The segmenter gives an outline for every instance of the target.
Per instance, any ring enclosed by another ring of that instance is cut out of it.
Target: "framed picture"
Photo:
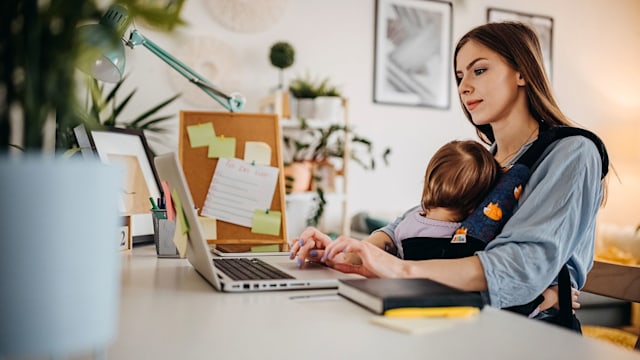
[[[538,36],[543,54],[543,59],[546,71],[550,81],[552,77],[552,60],[553,18],[548,16],[529,14],[515,11],[493,8],[488,8],[487,13],[487,22],[514,21],[519,21],[528,24],[534,29]]]
[[[448,109],[450,100],[450,84],[453,78],[451,70],[452,7],[451,2],[426,0],[376,0],[374,72],[374,102],[381,103],[430,107]]]
[[[84,157],[94,157],[98,156],[101,161],[105,163],[115,164],[124,168],[125,174],[120,201],[120,210],[123,215],[130,215],[130,232],[134,242],[140,242],[153,241],[153,224],[150,198],[155,200],[162,197],[161,185],[154,165],[151,152],[142,130],[128,129],[109,127],[88,131],[81,125],[73,130]]]

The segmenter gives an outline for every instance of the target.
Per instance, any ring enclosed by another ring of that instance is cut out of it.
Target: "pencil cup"
[[[154,240],[156,248],[157,256],[161,258],[178,258],[179,256],[177,249],[173,243],[173,239],[176,225],[174,221],[167,220],[167,213],[166,209],[152,209],[153,216],[154,236]]]

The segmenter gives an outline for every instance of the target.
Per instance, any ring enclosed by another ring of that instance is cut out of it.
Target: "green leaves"
[[[111,90],[111,94],[103,96],[101,88],[97,84],[90,90],[92,102],[91,107],[81,104],[78,93],[83,93],[85,89],[76,90],[76,61],[84,51],[77,43],[78,24],[97,23],[103,14],[103,9],[113,1],[69,0],[30,1],[22,0],[5,0],[0,7],[0,103],[12,105],[0,107],[0,153],[16,148],[28,149],[41,149],[48,133],[43,130],[49,120],[55,119],[55,145],[59,150],[72,148],[74,141],[73,128],[81,123],[93,128],[97,123],[114,126],[136,91],[131,92],[116,104],[115,97],[119,87]],[[128,8],[129,16],[136,20],[144,22],[156,29],[169,31],[186,23],[180,16],[185,0],[115,0]],[[161,123],[171,117],[158,117],[156,112],[175,99],[176,95],[130,121],[122,121],[127,126],[162,132]],[[19,125],[13,119],[16,107],[26,120]],[[10,134],[23,134],[16,144],[10,144]]]
[[[99,85],[97,80],[93,79],[89,79],[87,85],[90,91],[90,99],[91,103],[88,107],[88,111],[92,119],[99,124],[105,126],[112,126],[121,125],[127,128],[138,129],[160,133],[168,131],[161,125],[166,121],[171,119],[176,115],[157,115],[158,112],[180,97],[179,93],[161,102],[140,114],[131,120],[122,120],[121,117],[122,112],[129,103],[137,91],[137,88],[127,94],[122,101],[118,102],[117,97],[118,93],[127,77],[125,77],[104,96],[104,85]]]
[[[284,69],[291,66],[294,62],[295,56],[295,52],[293,48],[289,43],[285,42],[277,42],[270,48],[270,56],[269,54],[271,64],[277,68]]]
[[[321,80],[312,78],[308,73],[304,76],[300,76],[294,79],[290,82],[289,89],[293,95],[295,97],[299,99],[304,98],[314,99],[319,96],[331,96],[340,97],[341,95],[336,86],[330,85],[328,77]]]
[[[128,9],[129,14],[132,18],[141,20],[153,27],[159,30],[172,31],[175,27],[187,24],[180,16],[185,0],[146,1],[136,0],[120,0],[115,3],[124,5]]]

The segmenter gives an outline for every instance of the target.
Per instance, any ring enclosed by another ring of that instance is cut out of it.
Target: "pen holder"
[[[153,216],[154,236],[154,241],[156,248],[157,256],[161,258],[178,258],[179,254],[176,247],[173,242],[176,225],[175,221],[171,221],[167,219],[167,213],[166,209],[152,209]]]

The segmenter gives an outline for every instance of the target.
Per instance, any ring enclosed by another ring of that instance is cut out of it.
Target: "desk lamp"
[[[124,47],[122,42],[116,40],[121,39],[130,22],[128,11],[123,5],[112,5],[107,11],[98,24],[92,24],[83,26],[78,29],[80,42],[87,47],[80,57],[78,67],[84,72],[99,80],[114,83],[120,81],[124,73],[125,63]],[[237,93],[227,95],[202,76],[167,52],[140,33],[137,29],[133,29],[130,34],[129,40],[121,40],[132,49],[136,46],[142,45],[174,69],[231,112],[236,112],[242,110],[246,99]]]

